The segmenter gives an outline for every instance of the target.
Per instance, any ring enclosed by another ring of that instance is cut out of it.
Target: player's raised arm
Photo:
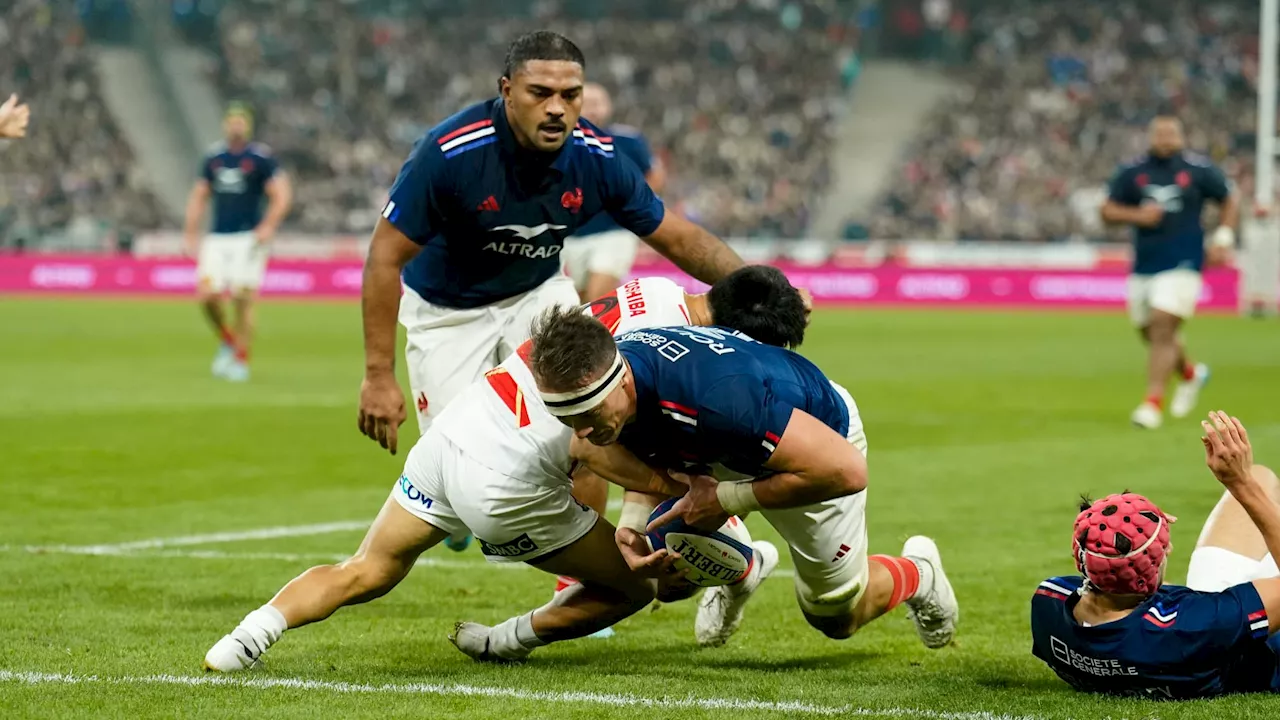
[[[1245,428],[1238,418],[1228,416],[1220,411],[1210,412],[1208,421],[1201,421],[1204,432],[1202,439],[1206,455],[1206,464],[1218,480],[1244,509],[1262,536],[1266,546],[1272,557],[1280,557],[1280,508],[1254,472],[1252,448]],[[1280,632],[1280,578],[1266,578],[1252,582],[1266,609],[1270,633]]]

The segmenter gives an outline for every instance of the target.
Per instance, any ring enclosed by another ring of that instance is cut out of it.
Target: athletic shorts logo
[[[420,504],[424,508],[431,508],[434,500],[428,497],[418,489],[412,483],[406,476],[402,475],[399,481],[399,488],[406,498],[412,502]]]
[[[482,539],[477,538],[480,543],[482,553],[487,556],[508,557],[516,557],[538,551],[538,546],[531,539],[527,533],[525,533],[511,541],[500,544],[492,544]]]

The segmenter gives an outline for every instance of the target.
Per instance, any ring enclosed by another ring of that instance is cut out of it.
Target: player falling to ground
[[[197,258],[197,293],[200,304],[221,342],[212,364],[213,375],[240,383],[249,379],[249,359],[255,329],[254,302],[266,270],[270,243],[291,206],[291,186],[266,145],[251,141],[253,118],[247,106],[232,104],[223,118],[224,141],[217,143],[202,160],[200,176],[190,192],[185,213],[185,244],[188,255]],[[211,198],[213,203],[212,230],[201,241],[200,234],[206,208]],[[222,298],[231,295],[235,317],[234,324],[228,324]]]
[[[1051,578],[1040,584],[1032,600],[1033,652],[1070,685],[1084,691],[1165,699],[1207,698],[1233,692],[1280,691],[1280,578],[1273,559],[1280,551],[1280,483],[1271,469],[1253,465],[1248,433],[1238,419],[1214,411],[1203,424],[1206,463],[1228,493],[1206,522],[1188,574],[1188,588],[1164,583],[1170,547],[1169,526],[1174,520],[1143,496],[1126,492],[1085,505],[1075,522],[1073,547],[1080,576]]]
[[[28,104],[20,103],[16,94],[11,94],[7,100],[0,107],[0,138],[25,138],[29,120],[30,111]]]
[[[618,156],[606,134],[579,116],[583,100],[585,60],[580,50],[562,35],[541,31],[520,36],[508,49],[499,97],[468,107],[426,133],[415,146],[390,191],[390,197],[375,228],[365,267],[362,293],[366,364],[358,420],[361,431],[395,454],[398,428],[406,416],[403,394],[394,373],[396,309],[407,334],[405,354],[420,434],[454,397],[527,339],[529,324],[539,311],[553,305],[576,306],[579,301],[571,280],[561,273],[560,254],[564,239],[603,213],[705,282],[713,283],[742,265],[741,259],[716,237],[665,209],[634,164]],[[465,549],[469,538],[450,538],[449,548]]]
[[[206,654],[205,666],[213,670],[232,671],[250,667],[288,629],[325,619],[340,607],[369,601],[387,593],[407,574],[420,554],[452,535],[474,532],[487,559],[500,563],[524,562],[547,572],[579,579],[539,610],[514,617],[494,627],[461,622],[450,639],[464,652],[479,659],[520,659],[547,642],[581,637],[604,629],[644,607],[656,596],[651,576],[660,579],[664,602],[688,595],[690,590],[665,573],[675,558],[657,552],[634,573],[619,552],[610,522],[572,498],[571,432],[542,405],[527,364],[529,343],[468,388],[441,414],[410,452],[403,472],[356,554],[342,563],[312,568],[285,586],[268,604],[252,612]],[[793,345],[801,342],[807,321],[804,302],[779,271],[745,267],[715,285],[708,304],[689,296],[668,279],[639,279],[587,309],[601,322],[584,315],[594,326],[627,331],[655,323],[743,321],[743,329]],[[671,480],[623,452],[609,457],[616,465],[597,465],[609,479],[641,478],[628,487],[652,491],[680,489]],[[758,568],[739,582],[755,587],[763,577]],[[764,312],[755,302],[764,296],[778,299]],[[768,543],[755,543],[758,553],[777,555]],[[723,306],[725,298],[741,298],[743,305]],[[726,284],[733,292],[715,293]]]
[[[574,236],[566,239],[563,254],[563,264],[584,302],[599,297],[618,286],[630,271],[636,255],[639,240],[633,233],[621,227],[607,214],[600,214],[578,230]],[[610,124],[613,112],[612,101],[608,90],[598,83],[586,83],[583,93],[582,116],[607,132],[615,153],[624,156],[639,168],[654,193],[660,193],[665,183],[665,173],[659,160],[653,157],[648,143],[638,129],[623,125]]]
[[[1110,182],[1109,195],[1100,212],[1105,223],[1134,225],[1134,263],[1128,290],[1129,315],[1149,348],[1148,377],[1145,400],[1132,412],[1131,421],[1138,427],[1153,429],[1162,425],[1165,393],[1169,378],[1176,372],[1180,378],[1169,411],[1176,418],[1188,416],[1194,409],[1200,390],[1209,378],[1208,366],[1191,362],[1179,330],[1184,321],[1193,317],[1202,287],[1201,272],[1206,260],[1205,238],[1200,215],[1206,199],[1221,205],[1220,224],[1213,234],[1208,259],[1213,264],[1227,263],[1234,240],[1239,205],[1222,171],[1201,155],[1185,151],[1182,123],[1174,116],[1158,116],[1149,124],[1150,148],[1147,154],[1121,167]]]
[[[577,438],[599,446],[621,445],[653,467],[682,469],[690,489],[671,511],[648,526],[652,530],[678,515],[693,526],[715,530],[730,516],[759,511],[787,542],[794,563],[797,597],[807,622],[829,637],[841,640],[904,601],[923,641],[929,647],[942,647],[952,640],[960,611],[933,541],[922,536],[908,539],[902,557],[868,556],[865,514],[867,475],[866,438],[856,404],[846,390],[827,379],[818,368],[795,352],[762,344],[742,334],[721,328],[668,327],[624,333],[615,341],[606,330],[576,314],[548,311],[535,333],[530,366],[548,409],[574,430]],[[702,596],[695,631],[701,645],[722,645],[735,630],[743,612],[739,588],[710,589]],[[619,533],[630,559],[646,556],[644,512],[626,514],[642,520]],[[764,576],[776,566],[777,557],[763,557]],[[582,453],[585,463],[594,468],[595,457]]]

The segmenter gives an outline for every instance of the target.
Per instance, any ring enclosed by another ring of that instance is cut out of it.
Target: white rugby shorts
[[[1194,317],[1202,287],[1201,273],[1188,269],[1174,269],[1149,275],[1130,275],[1128,281],[1128,312],[1135,327],[1145,327],[1149,324],[1152,310],[1161,311],[1183,319]]]
[[[199,287],[207,291],[217,293],[230,292],[255,291],[261,286],[268,263],[268,248],[258,243],[252,232],[236,233],[216,233],[206,236],[200,246],[197,261],[197,275]]]
[[[629,274],[637,253],[639,238],[629,231],[620,229],[581,237],[571,237],[565,240],[562,256],[565,272],[572,278],[577,290],[582,291],[586,289],[590,273],[607,275],[622,280]]]
[[[760,512],[788,544],[795,569],[795,589],[800,607],[809,615],[826,617],[847,615],[854,609],[866,590],[869,577],[866,519],[866,490],[859,493],[804,507],[779,510],[764,509]],[[866,456],[867,440],[857,405],[847,390],[833,382],[833,386],[847,405],[850,419],[847,439]]]
[[[491,305],[470,309],[456,309],[431,304],[406,287],[400,303],[399,321],[406,329],[406,362],[420,433],[425,433],[431,422],[455,396],[500,363],[529,338],[531,322],[546,308],[556,305],[576,307],[581,303],[569,277],[557,275],[535,289]]]
[[[1187,577],[1187,587],[1201,592],[1220,592],[1236,585],[1252,582],[1256,580],[1280,577],[1280,571],[1273,557],[1269,554],[1258,560],[1218,547],[1207,546],[1196,548],[1191,555]]]
[[[474,535],[488,561],[500,563],[533,561],[570,545],[586,535],[599,519],[597,512],[573,499],[571,480],[567,477],[541,479],[539,484],[511,477],[493,470],[460,448],[438,431],[428,431],[415,445],[408,455],[403,473],[392,489],[391,496],[408,512],[450,535]]]

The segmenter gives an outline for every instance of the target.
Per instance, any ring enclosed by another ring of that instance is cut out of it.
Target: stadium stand
[[[3,153],[3,171],[0,175],[0,246],[22,246],[41,236],[51,245],[68,247],[98,247],[123,233],[156,227],[161,221],[159,208],[135,168],[134,157],[102,99],[89,41],[90,32],[101,41],[121,40],[120,16],[88,17],[82,25],[70,3],[50,3],[39,0],[15,0],[0,16],[0,68],[5,68],[8,79],[3,93],[16,92],[30,101],[34,125],[27,140],[9,143]]]
[[[872,238],[942,238],[1031,241],[1107,238],[1096,217],[1104,186],[1118,162],[1145,150],[1145,125],[1156,107],[1175,111],[1187,125],[1189,146],[1209,153],[1231,175],[1248,183],[1249,168],[1239,158],[1250,153],[1256,116],[1257,3],[1129,0],[1111,1],[1085,0],[1071,3],[1012,2],[990,3],[950,29],[944,46],[960,46],[963,57],[951,72],[959,88],[953,99],[939,108],[904,158],[898,177],[867,224]],[[1110,239],[1124,240],[1124,230],[1119,228]]]
[[[466,104],[495,94],[504,43],[533,24],[564,32],[582,46],[592,65],[591,76],[613,86],[619,121],[643,128],[673,171],[667,195],[678,200],[680,209],[724,235],[798,236],[804,231],[810,202],[823,192],[832,123],[839,108],[843,66],[850,61],[853,41],[844,2],[793,2],[791,13],[770,2],[734,3],[712,0],[619,4],[575,1],[562,4],[488,1],[456,4],[426,3],[401,13],[389,2],[280,3],[263,0],[232,0],[220,13],[218,29],[221,63],[217,76],[226,96],[247,99],[263,111],[260,136],[297,176],[297,205],[290,222],[301,231],[366,231],[412,141],[425,129]]]

